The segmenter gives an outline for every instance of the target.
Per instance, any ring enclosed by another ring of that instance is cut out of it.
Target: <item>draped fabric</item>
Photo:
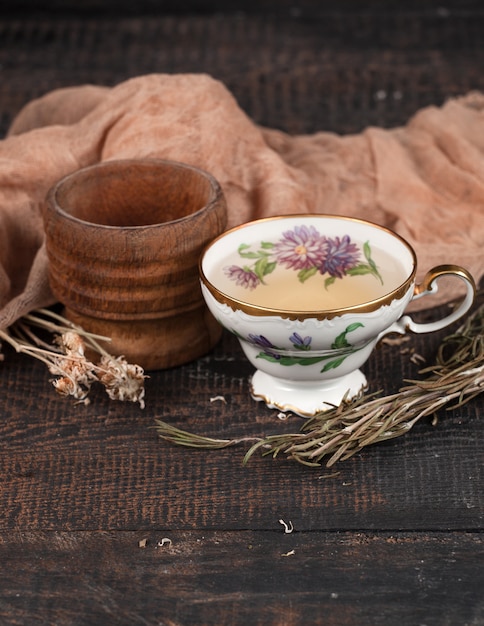
[[[339,214],[367,219],[395,230],[413,245],[418,255],[418,278],[433,266],[443,263],[458,263],[470,271],[478,282],[484,273],[484,95],[473,92],[448,101],[441,107],[428,107],[417,112],[405,126],[392,129],[370,127],[358,134],[342,136],[326,131],[296,136],[256,125],[240,107],[225,85],[205,74],[155,74],[137,77],[111,88],[85,85],[57,90],[27,104],[13,122],[6,138],[0,141],[0,328],[5,328],[30,310],[56,302],[49,288],[41,208],[49,187],[70,172],[105,160],[155,157],[189,163],[212,173],[221,184],[228,204],[228,227],[265,216],[300,213]],[[421,301],[425,307],[453,298],[458,292],[453,288]]]

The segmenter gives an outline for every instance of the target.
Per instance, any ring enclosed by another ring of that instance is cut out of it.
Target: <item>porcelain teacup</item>
[[[251,396],[271,407],[309,417],[357,395],[368,386],[361,368],[377,343],[387,333],[425,333],[439,330],[461,317],[472,306],[476,288],[473,278],[467,270],[457,265],[440,265],[430,270],[419,285],[415,280],[417,264],[416,253],[408,242],[391,230],[363,220],[329,215],[291,215],[256,220],[224,232],[207,246],[201,256],[199,267],[202,293],[213,316],[226,328],[237,336],[245,354],[256,370],[251,380]],[[456,278],[465,284],[465,295],[459,306],[441,320],[418,324],[404,312],[411,301],[436,291],[439,279],[446,274]]]

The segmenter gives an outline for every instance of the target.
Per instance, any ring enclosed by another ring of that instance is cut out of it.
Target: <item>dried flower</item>
[[[11,345],[16,351],[37,358],[46,364],[50,373],[57,377],[51,381],[55,389],[61,395],[72,396],[81,402],[88,404],[88,395],[93,383],[98,382],[103,384],[109,397],[116,400],[138,402],[141,408],[145,407],[144,370],[139,366],[128,363],[124,357],[113,357],[101,346],[100,341],[109,341],[109,338],[91,334],[57,314],[47,309],[41,309],[22,318],[7,330],[0,330],[0,338]],[[41,328],[54,334],[53,345],[50,345],[34,333],[33,328]],[[93,363],[85,356],[87,349],[91,352],[100,356],[99,364]]]
[[[85,344],[79,333],[72,331],[67,331],[61,335],[54,338],[55,343],[65,355],[52,355],[52,361],[48,368],[51,374],[61,377],[53,380],[52,383],[57,392],[62,395],[71,395],[75,398],[81,401],[85,401],[90,390],[92,384],[97,378],[94,364],[87,360],[84,355],[85,349]]]
[[[144,397],[145,393],[144,384],[145,375],[143,370],[140,366],[129,364],[123,356],[115,358],[108,355],[103,355],[100,361],[98,375],[100,381],[105,387],[108,396],[112,399],[124,401],[138,402],[141,408],[145,407]]]
[[[76,355],[83,358],[85,351],[85,343],[81,336],[77,332],[73,331],[66,331],[61,335],[55,338],[55,342],[61,347],[66,354],[71,355]]]
[[[87,396],[91,387],[85,388],[79,382],[71,378],[66,377],[62,377],[51,380],[56,391],[61,395],[69,396],[70,395],[77,399],[82,403],[89,404]]]

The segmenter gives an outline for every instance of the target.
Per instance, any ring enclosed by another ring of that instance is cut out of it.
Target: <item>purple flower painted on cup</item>
[[[256,274],[252,270],[234,265],[224,268],[224,271],[228,278],[235,281],[237,285],[252,290],[260,284],[260,280]]]
[[[249,334],[248,338],[250,342],[262,348],[265,354],[272,357],[276,359],[281,359],[280,355],[273,351],[278,349],[264,336],[260,335]]]
[[[290,269],[299,270],[306,270],[316,266],[320,266],[326,256],[326,238],[321,235],[314,226],[301,225],[294,228],[283,233],[282,239],[274,245],[274,252],[278,261]]]
[[[313,337],[307,336],[303,338],[296,332],[294,332],[289,339],[293,343],[294,347],[300,350],[309,350],[311,349],[310,345]]]
[[[348,234],[331,237],[323,235],[312,225],[301,224],[282,233],[276,242],[264,240],[259,245],[242,243],[238,247],[238,255],[244,259],[244,266],[232,265],[224,268],[225,274],[239,286],[252,290],[259,286],[269,284],[270,276],[279,265],[297,272],[297,280],[304,283],[317,274],[326,275],[323,286],[327,289],[338,279],[342,279],[346,276],[374,275],[383,285],[383,280],[373,259],[369,240],[361,246],[353,242]]]
[[[320,274],[328,273],[331,277],[343,278],[347,271],[355,267],[359,263],[360,252],[357,245],[351,242],[349,235],[344,235],[343,237],[327,238],[327,244],[326,255],[319,267]]]

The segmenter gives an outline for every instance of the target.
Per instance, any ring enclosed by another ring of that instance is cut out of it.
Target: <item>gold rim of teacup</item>
[[[224,232],[207,245],[202,252],[199,262],[199,270],[201,281],[217,301],[228,306],[234,311],[241,311],[249,315],[259,317],[268,317],[272,316],[292,320],[301,320],[310,319],[327,320],[349,314],[369,313],[404,297],[408,292],[415,279],[417,264],[416,254],[413,248],[402,236],[388,228],[364,219],[328,214],[306,213],[308,214],[291,214],[268,217],[244,223],[234,227]],[[412,270],[408,277],[399,286],[383,296],[360,304],[334,309],[298,310],[280,309],[251,304],[231,296],[225,293],[214,285],[208,278],[203,268],[203,261],[209,250],[220,240],[235,232],[260,223],[290,219],[306,219],[304,218],[317,219],[331,219],[362,224],[382,231],[401,242],[407,248],[412,258]]]

